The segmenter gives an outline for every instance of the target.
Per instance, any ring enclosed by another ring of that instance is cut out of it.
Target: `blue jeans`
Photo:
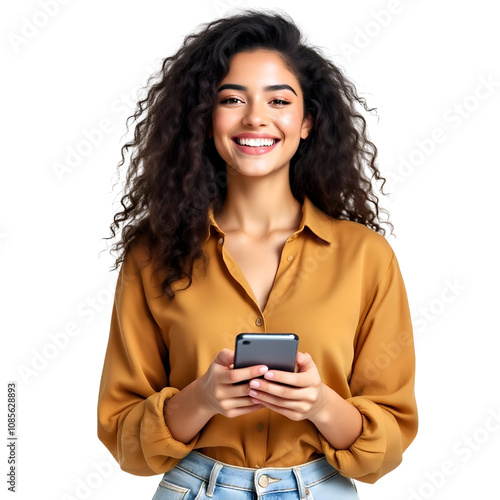
[[[232,466],[212,459],[193,450],[188,456],[183,459],[171,470],[165,473],[152,500],[194,500],[210,498],[218,500],[359,500],[357,490],[352,480],[343,476],[323,458],[298,466],[286,468],[265,468],[255,469]]]

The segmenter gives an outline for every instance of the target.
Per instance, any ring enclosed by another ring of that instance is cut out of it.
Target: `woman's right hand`
[[[223,349],[218,354],[205,373],[165,402],[163,410],[165,422],[173,438],[184,443],[189,443],[213,416],[219,414],[232,418],[264,408],[263,405],[254,403],[249,395],[249,383],[238,385],[233,385],[234,383],[253,379],[258,377],[267,371],[268,367],[261,365],[237,369],[233,369],[234,351]]]
[[[222,349],[218,354],[206,372],[198,380],[198,388],[200,392],[200,403],[205,406],[212,415],[220,414],[229,418],[233,418],[242,415],[264,408],[262,404],[255,404],[249,396],[249,384],[234,385],[235,383],[248,380],[259,377],[268,371],[268,367],[264,365],[258,365],[245,368],[233,369],[234,357],[234,351],[227,349]]]

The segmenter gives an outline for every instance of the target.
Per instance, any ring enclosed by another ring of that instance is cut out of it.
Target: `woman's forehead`
[[[270,87],[266,90],[279,90],[271,87],[281,85],[288,85],[288,90],[292,90],[297,95],[298,82],[295,76],[286,66],[280,53],[272,50],[259,49],[259,50],[240,52],[234,55],[231,60],[229,70],[225,77],[220,82],[221,85],[227,83],[243,86],[244,82],[259,82],[260,86]],[[234,80],[239,79],[243,81]]]

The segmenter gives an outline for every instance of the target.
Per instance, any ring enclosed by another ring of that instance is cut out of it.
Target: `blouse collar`
[[[302,218],[298,230],[300,233],[306,225],[316,236],[329,243],[334,243],[333,227],[332,222],[333,218],[328,215],[318,207],[304,194],[304,201],[302,205]],[[208,226],[207,235],[204,241],[205,242],[209,239],[212,227],[221,234],[225,235],[218,225],[215,219],[212,206],[210,206],[208,214]]]

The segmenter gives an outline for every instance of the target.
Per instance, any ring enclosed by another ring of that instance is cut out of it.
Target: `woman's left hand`
[[[265,379],[253,379],[250,383],[250,390],[249,395],[256,404],[261,404],[274,411],[283,415],[292,420],[298,421],[306,419],[313,420],[323,405],[326,397],[326,391],[317,368],[311,356],[306,353],[298,352],[296,361],[298,369],[296,373],[274,370],[270,370],[264,374]]]

